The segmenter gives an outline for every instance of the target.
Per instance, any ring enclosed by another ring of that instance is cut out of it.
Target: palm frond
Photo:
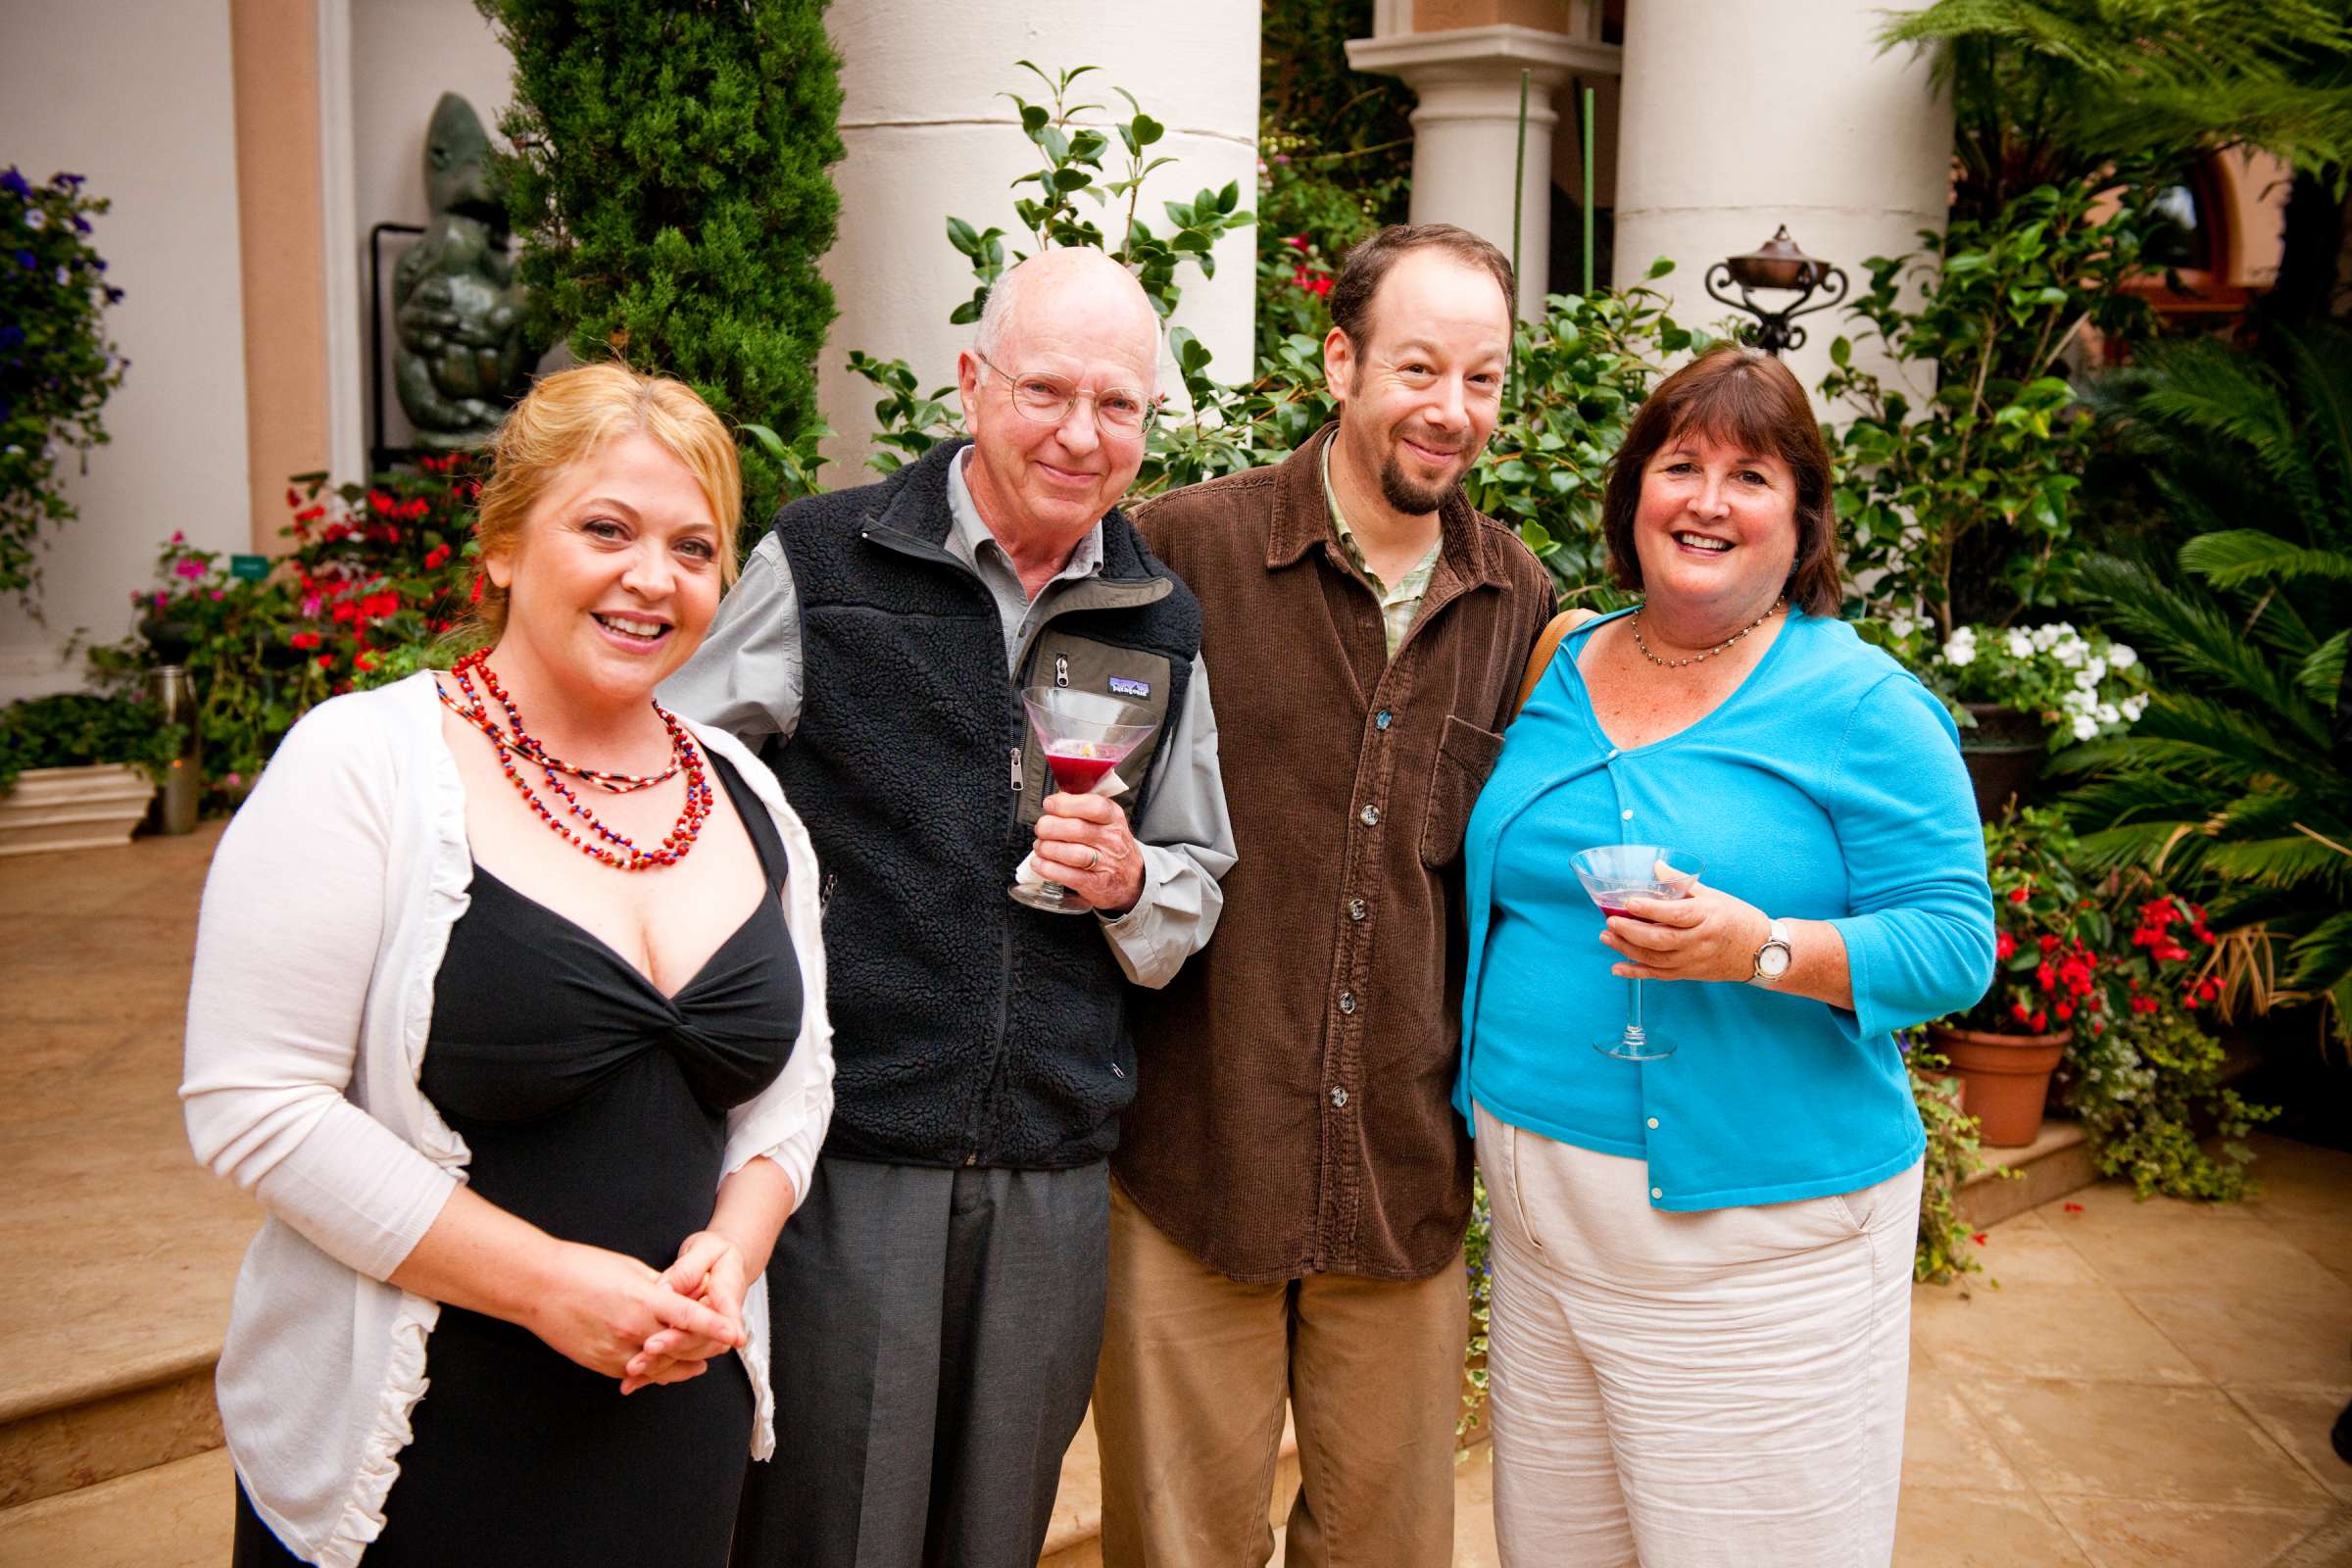
[[[2234,587],[2266,577],[2285,582],[2308,578],[2352,582],[2352,556],[2333,550],[2306,548],[2260,529],[2238,528],[2198,534],[2182,546],[2178,556],[2180,565],[2220,587]]]
[[[2314,517],[2314,543],[2325,548],[2352,551],[2352,332],[2339,326],[2326,325],[2302,332],[2284,333],[2297,399],[2308,409],[2302,426],[2313,466],[2327,476],[2333,504],[2325,527]],[[2352,103],[2352,91],[2338,94]]]
[[[2297,989],[2311,992],[2331,991],[2352,977],[2352,911],[2338,911],[2324,918],[2315,928],[2293,941],[2287,949],[2288,968],[2284,983]]]
[[[2325,745],[2326,724],[2289,679],[2240,635],[2236,621],[2209,597],[2180,592],[2158,580],[2144,564],[2106,555],[2092,555],[2082,562],[2078,581],[2088,597],[2105,607],[2104,619],[2122,626],[2143,653],[2153,650],[2193,679],[2230,694],[2234,703],[2252,699],[2286,721],[2308,743]]]
[[[2331,708],[2344,676],[2348,639],[2352,639],[2352,629],[2338,631],[2302,662],[2295,672],[2295,680],[2299,689],[2316,704]]]

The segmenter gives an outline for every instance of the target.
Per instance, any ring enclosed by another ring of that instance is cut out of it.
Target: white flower
[[[71,274],[69,267],[61,264],[56,270],[55,276],[56,282],[62,286],[71,284]]]
[[[2096,708],[2095,716],[2102,726],[2115,724],[2121,721],[2122,715],[2118,707],[2114,704],[2102,703]]]
[[[2030,658],[2034,651],[2034,644],[2030,635],[2024,630],[2012,628],[2005,636],[2004,645],[2011,658],[2022,660]]]
[[[2082,673],[2089,675],[2093,686],[2104,680],[2108,673],[2108,665],[2105,660],[2093,656]]]
[[[2057,641],[2048,652],[2063,666],[2070,668],[2080,668],[2089,657],[2087,644],[2070,634]]]
[[[2078,713],[2072,721],[2072,732],[2076,740],[2089,740],[2097,734],[2098,728],[2097,720],[2091,714]]]
[[[1890,636],[1898,640],[1908,638],[1920,625],[1911,615],[1896,612],[1887,622],[1887,629]]]
[[[2046,624],[2034,627],[2031,634],[2032,645],[2036,649],[2045,650],[2057,641],[2060,634],[2056,626]]]
[[[2062,710],[2080,714],[2093,712],[2097,706],[2097,698],[2093,692],[2078,687],[2066,691],[2061,695],[2060,706]]]
[[[48,221],[46,214],[37,208],[27,208],[24,214],[24,220],[26,226],[31,229],[37,231],[45,229]]]
[[[2126,697],[2120,706],[2122,715],[2127,722],[2135,722],[2144,710],[2148,701],[2147,694],[2139,693]]]
[[[1977,654],[1974,628],[1963,626],[1954,632],[1942,649],[1942,658],[1948,663],[1956,667],[1965,666],[1973,662]]]
[[[2112,668],[2119,669],[2132,667],[2137,661],[2137,656],[2134,650],[2128,645],[2117,643],[2110,645],[2106,660]]]

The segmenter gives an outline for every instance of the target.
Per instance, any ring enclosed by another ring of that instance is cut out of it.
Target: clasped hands
[[[1752,905],[1701,884],[1699,876],[1675,873],[1661,861],[1654,868],[1658,880],[1681,891],[1679,898],[1629,897],[1624,904],[1630,915],[1607,915],[1600,941],[1623,957],[1610,970],[1615,976],[1646,980],[1694,980],[1745,982],[1754,976],[1755,956],[1770,936],[1770,917]]]
[[[751,1281],[744,1252],[732,1239],[707,1229],[685,1238],[674,1263],[659,1272],[624,1254],[587,1246],[564,1243],[563,1285],[547,1293],[525,1326],[568,1359],[619,1381],[624,1396],[648,1386],[681,1382],[703,1374],[711,1358],[747,1344],[742,1305]]]
[[[1126,812],[1116,802],[1100,795],[1063,793],[1050,794],[1043,804],[1033,854],[1038,873],[1068,888],[1083,904],[1104,914],[1116,916],[1134,907],[1144,887],[1144,857],[1131,834]]]

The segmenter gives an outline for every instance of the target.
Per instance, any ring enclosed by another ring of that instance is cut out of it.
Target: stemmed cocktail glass
[[[1151,710],[1115,698],[1066,687],[1030,687],[1021,694],[1033,731],[1043,749],[1054,782],[1061,791],[1073,794],[1100,793],[1108,775],[1152,733],[1158,721]],[[1008,891],[1012,900],[1048,912],[1079,913],[1092,912],[1059,882],[1021,880]]]
[[[1604,912],[1641,920],[1625,905],[1633,898],[1672,899],[1686,896],[1680,887],[1660,879],[1659,865],[1683,879],[1697,878],[1704,865],[1697,856],[1654,845],[1606,845],[1584,850],[1572,858],[1572,866],[1588,894]],[[1594,1049],[1616,1058],[1639,1061],[1660,1059],[1674,1054],[1675,1045],[1651,1035],[1642,1021],[1640,978],[1628,979],[1628,1013],[1622,1034],[1593,1041]]]

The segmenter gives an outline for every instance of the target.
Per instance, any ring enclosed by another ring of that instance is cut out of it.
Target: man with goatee
[[[1113,1568],[1260,1566],[1272,1552],[1266,1511],[1287,1400],[1296,1414],[1302,1481],[1285,1537],[1291,1564],[1442,1565],[1451,1562],[1454,1434],[1468,1323],[1462,1246],[1471,1194],[1470,1141],[1452,1106],[1464,951],[1459,854],[1469,809],[1495,755],[1526,662],[1554,606],[1548,575],[1513,532],[1472,510],[1459,485],[1493,430],[1507,370],[1515,288],[1508,260],[1467,230],[1435,224],[1389,227],[1354,249],[1331,293],[1325,369],[1340,415],[1281,464],[1170,493],[1134,514],[1152,550],[1190,584],[1203,608],[1202,656],[1217,694],[1221,765],[1240,861],[1226,877],[1219,936],[1164,988],[1130,1004],[1142,1072],[1112,1163],[1109,1302],[1093,1404],[1102,1457],[1104,1560]]]

